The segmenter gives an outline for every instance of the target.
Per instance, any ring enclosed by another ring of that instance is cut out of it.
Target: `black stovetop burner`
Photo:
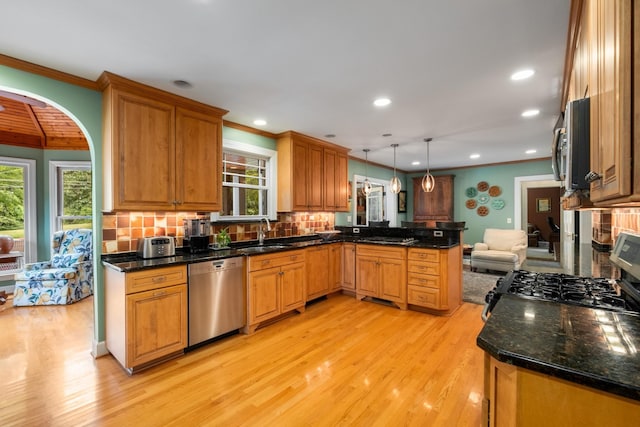
[[[540,273],[521,270],[508,272],[505,277],[498,279],[495,287],[485,297],[486,306],[483,312],[483,320],[493,308],[502,294],[511,294],[519,297],[532,299],[554,301],[562,303],[636,314],[640,314],[640,306],[632,299],[625,297],[624,293],[620,293],[616,282],[609,279],[576,276],[559,273]]]

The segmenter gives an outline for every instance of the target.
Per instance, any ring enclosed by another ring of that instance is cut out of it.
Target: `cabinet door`
[[[308,197],[307,193],[309,184],[308,144],[294,140],[292,144],[292,182],[290,182],[292,194],[292,206],[293,210],[307,210],[308,206]]]
[[[112,153],[112,179],[114,188],[105,190],[107,198],[112,192],[114,198],[113,209],[174,211],[175,189],[175,138],[174,119],[175,111],[172,105],[119,91],[113,89],[113,129],[111,129],[114,147]]]
[[[309,210],[324,210],[323,197],[324,190],[323,171],[323,161],[324,153],[322,147],[314,144],[309,144],[308,157],[307,166],[308,164],[307,204]]]
[[[126,317],[127,367],[135,367],[183,349],[187,346],[187,285],[183,284],[164,288],[127,295],[126,300]]]
[[[378,258],[364,255],[358,255],[356,258],[356,292],[358,294],[376,297],[378,296]]]
[[[631,2],[623,1],[616,2],[600,0],[589,2],[590,27],[592,34],[590,78],[591,106],[590,136],[591,142],[591,169],[603,178],[590,184],[590,199],[595,202],[629,195],[637,189],[632,189],[632,164],[631,115],[631,75],[632,71],[631,40]]]
[[[307,249],[306,257],[307,269],[307,288],[306,297],[307,301],[314,299],[327,294],[329,292],[330,286],[329,282],[330,280],[329,271],[330,267],[329,252],[329,245],[323,245],[321,246]]]
[[[221,206],[222,147],[221,140],[222,120],[216,117],[180,108],[176,109],[176,154],[175,158],[176,166],[176,209],[181,210],[210,211],[219,211]]]
[[[407,276],[407,266],[405,260],[381,258],[379,267],[380,271],[380,298],[402,303],[406,302]]]
[[[279,286],[281,274],[280,268],[276,267],[249,273],[249,324],[252,325],[276,316],[280,313],[279,300]]]
[[[421,187],[422,177],[413,178],[414,213],[413,214],[414,221],[425,221],[429,220],[434,221],[436,220],[449,221],[453,219],[453,175],[444,175],[442,176],[435,176],[435,187],[433,192],[429,193],[424,192]]]
[[[329,292],[337,291],[341,289],[342,275],[341,263],[342,257],[341,244],[338,243],[329,245],[329,271],[328,275],[329,281]]]
[[[355,282],[355,244],[347,243],[343,243],[342,266],[342,289],[355,290],[356,285]]]
[[[338,153],[336,158],[335,181],[336,190],[335,191],[336,196],[335,203],[335,211],[349,211],[348,200],[350,190],[348,180],[348,156],[343,153]]]
[[[326,210],[334,211],[336,209],[338,194],[336,190],[337,186],[336,179],[337,179],[336,172],[337,152],[334,150],[324,149],[324,205]]]
[[[285,312],[304,306],[305,302],[304,290],[305,286],[305,263],[300,262],[283,266],[281,269],[281,313]]]

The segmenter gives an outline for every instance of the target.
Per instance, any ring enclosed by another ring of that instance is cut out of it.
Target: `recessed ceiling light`
[[[471,154],[470,157],[469,155],[470,159],[475,159],[480,158],[480,154],[474,153],[475,154]]]
[[[177,87],[184,88],[191,88],[192,86],[192,84],[187,81],[183,80],[174,80],[173,82]]]
[[[257,119],[253,121],[253,124],[259,126],[263,126],[267,124],[266,120],[262,119]]]
[[[393,135],[390,133],[386,133],[381,135],[384,137],[389,137]]]
[[[337,136],[334,134],[325,134],[327,135],[323,135],[327,138],[334,138]]]
[[[381,107],[389,105],[391,102],[391,100],[387,98],[379,98],[375,100],[374,100],[373,104],[376,106]]]
[[[532,110],[527,110],[522,113],[522,117],[531,117],[536,116],[541,112],[537,109],[530,109]]]
[[[537,150],[533,149],[529,149],[528,151],[527,149],[525,153],[528,154],[533,154],[537,152]]]
[[[511,75],[511,80],[515,80],[514,81],[526,79],[532,77],[535,73],[535,71],[531,69],[524,69],[516,72]]]
[[[420,162],[418,161],[413,161],[411,164],[414,166],[420,165]]]

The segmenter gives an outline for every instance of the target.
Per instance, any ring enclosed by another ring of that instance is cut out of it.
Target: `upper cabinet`
[[[590,188],[590,198],[596,205],[640,201],[640,187],[633,182],[640,178],[640,174],[634,174],[632,153],[637,151],[632,148],[632,144],[640,144],[636,139],[632,141],[632,75],[637,55],[632,60],[632,6],[630,1],[589,0],[584,2],[582,18],[581,32],[585,32],[588,37],[581,37],[582,41],[588,43],[589,97],[590,95],[591,170],[599,175],[600,179],[593,181]],[[584,47],[578,46],[576,52],[584,51]],[[573,69],[581,68],[579,63]],[[638,92],[636,81],[636,102]],[[636,9],[636,26],[638,13]]]
[[[348,190],[347,149],[291,131],[278,135],[277,141],[278,163],[278,205],[277,210],[281,212],[304,211],[348,211]]]
[[[155,211],[219,211],[221,207],[222,133],[222,117],[226,111],[155,89],[106,72],[98,79],[103,92],[103,169],[104,207],[106,211],[150,210]]]
[[[454,187],[453,185],[454,175],[440,175],[435,177],[435,186],[433,191],[429,193],[423,191],[421,185],[422,177],[413,178],[413,198],[414,202],[413,221],[420,222],[453,221],[453,197]]]

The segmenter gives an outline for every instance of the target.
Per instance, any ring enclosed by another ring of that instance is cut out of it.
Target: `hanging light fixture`
[[[363,183],[363,187],[362,190],[363,194],[367,196],[371,193],[372,189],[371,183],[368,179],[368,153],[371,149],[362,149],[365,153],[365,179]]]
[[[395,194],[398,194],[401,190],[402,185],[400,180],[397,176],[396,171],[396,148],[400,145],[398,144],[391,144],[394,150],[394,175],[390,182],[390,191]]]
[[[425,138],[424,140],[427,144],[427,169],[425,174],[422,180],[422,188],[424,192],[432,192],[435,187],[435,180],[433,176],[430,172],[429,163],[429,145],[433,138]]]

